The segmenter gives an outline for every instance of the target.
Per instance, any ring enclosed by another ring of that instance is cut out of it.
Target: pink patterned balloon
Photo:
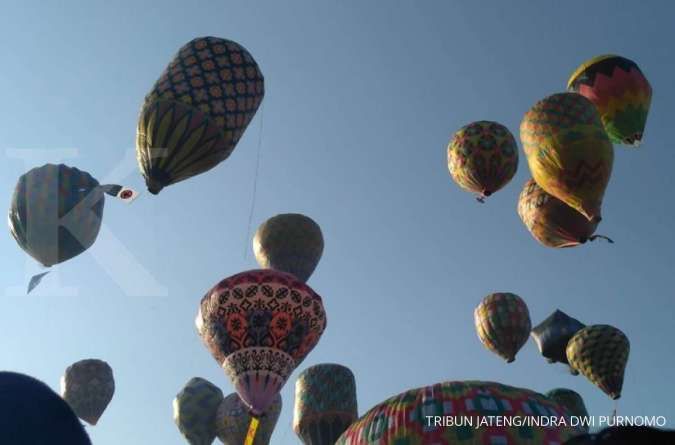
[[[211,289],[202,299],[196,322],[197,328],[206,346],[231,379],[236,391],[255,417],[262,415],[274,400],[290,375],[317,343],[326,326],[326,317],[321,298],[307,285],[290,274],[272,270],[253,270],[238,274],[223,280]]]

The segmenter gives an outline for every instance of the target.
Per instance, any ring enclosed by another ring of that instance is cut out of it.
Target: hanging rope
[[[612,244],[614,243],[614,241],[608,237],[603,235],[594,235],[590,237],[589,236],[589,241],[594,241],[597,239],[603,239]]]
[[[260,119],[259,134],[256,160],[254,178],[252,197],[250,210],[248,220],[245,243],[244,254],[244,259],[246,259],[249,248],[249,241],[256,200],[259,169],[260,164],[262,140],[263,128],[264,112],[265,102],[263,101],[261,106]]]

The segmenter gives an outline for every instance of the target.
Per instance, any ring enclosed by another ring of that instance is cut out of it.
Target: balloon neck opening
[[[510,358],[505,362],[510,363],[511,363],[515,361],[515,358]]]
[[[488,197],[492,195],[492,191],[488,190],[484,190],[482,193],[483,197]]]
[[[586,237],[580,237],[578,240],[579,243],[581,244],[585,244],[588,240],[588,238]]]
[[[157,196],[164,187],[164,185],[159,182],[152,179],[148,179],[146,182],[147,184],[147,188],[150,193]]]
[[[153,195],[157,195],[164,187],[170,183],[170,178],[168,174],[164,171],[153,167],[149,174],[145,178],[148,191]]]

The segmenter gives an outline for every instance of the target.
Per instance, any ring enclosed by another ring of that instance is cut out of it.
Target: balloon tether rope
[[[262,139],[263,129],[264,107],[264,99],[261,105],[259,133],[254,179],[253,190],[250,210],[248,220],[245,243],[244,255],[244,259],[246,259],[249,248],[250,240],[249,240],[254,212],[257,192],[257,186],[260,162],[261,155]]]

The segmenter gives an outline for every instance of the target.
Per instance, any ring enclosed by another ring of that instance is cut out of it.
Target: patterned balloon
[[[539,349],[542,355],[552,363],[556,362],[568,364],[566,353],[566,348],[569,341],[577,332],[586,326],[577,320],[569,316],[560,310],[557,310],[538,325],[532,329],[531,334]]]
[[[61,395],[71,407],[78,417],[92,425],[96,424],[112,399],[115,391],[115,385],[112,368],[104,361],[96,359],[85,359],[77,362],[68,367],[61,379]]]
[[[346,367],[336,364],[320,364],[308,368],[300,374],[296,383],[293,429],[305,445],[333,445],[338,438],[358,417],[355,379],[353,373]]]
[[[597,110],[591,101],[576,93],[560,93],[548,97],[538,102],[525,114],[520,127],[520,135],[533,178],[542,189],[581,213],[590,221],[600,221],[602,199],[611,174],[614,154],[612,146],[603,127]]]
[[[321,230],[317,223],[307,216],[300,214],[280,214],[267,220],[257,229],[253,242],[253,248],[256,259],[261,268],[270,268],[293,274],[304,283],[311,276],[321,257],[324,246],[324,242]]]
[[[477,307],[474,312],[475,327],[480,340],[486,348],[505,359],[509,363],[513,362],[517,353],[527,341],[531,327],[529,311],[524,301],[517,295],[510,293],[494,293],[485,297]]]
[[[518,159],[518,150],[516,142],[510,131],[504,126],[496,122],[484,121],[478,121],[465,126],[458,130],[454,135],[448,147],[448,167],[453,180],[465,190],[479,194],[481,200],[504,187],[513,177],[517,171]]]
[[[491,382],[469,381],[443,382],[432,386],[410,390],[390,398],[373,408],[348,428],[335,445],[393,445],[397,444],[416,445],[434,444],[453,445],[483,445],[488,444],[511,445],[558,445],[583,432],[580,428],[562,424],[563,420],[554,425],[515,426],[517,419],[523,423],[532,416],[544,416],[557,419],[566,418],[569,414],[567,410],[550,399],[533,391]],[[498,416],[506,421],[488,423],[489,416]],[[439,425],[436,421],[447,421],[448,416],[455,425]],[[512,419],[513,425],[507,424],[506,419]]]
[[[546,393],[546,396],[553,400],[560,405],[564,407],[569,411],[571,415],[576,417],[585,418],[589,416],[582,397],[576,392],[570,389],[562,388],[556,388]],[[586,433],[588,432],[589,426],[584,424],[582,427]]]
[[[583,244],[590,239],[593,239],[593,234],[598,224],[597,220],[592,222],[562,201],[545,192],[534,180],[530,179],[525,185],[520,195],[518,205],[518,213],[521,219],[533,237],[543,245],[548,247],[559,248],[571,247]]]
[[[23,250],[43,265],[49,267],[68,260],[82,253],[93,245],[99,232],[104,205],[104,194],[97,181],[89,173],[64,165],[47,164],[41,167],[33,169],[20,177],[15,189],[9,213],[9,225],[12,235]]]
[[[321,298],[308,286],[290,274],[267,269],[243,272],[223,280],[211,289],[201,300],[200,311],[197,317],[197,327],[206,346],[231,379],[238,394],[254,416],[261,416],[273,401],[292,372],[316,345],[326,326],[326,316]]]
[[[643,135],[652,97],[652,88],[645,76],[635,62],[617,55],[603,55],[594,58],[584,63],[573,73],[568,82],[568,89],[581,94],[594,103],[599,112],[606,131],[612,142],[636,147],[640,145]]]
[[[251,419],[248,409],[235,392],[224,398],[217,410],[215,427],[217,436],[222,443],[226,445],[244,445]],[[260,421],[254,440],[253,445],[268,445],[278,420],[282,407],[282,400],[280,394],[276,397]]]
[[[622,389],[625,369],[629,354],[630,348],[629,340],[623,332],[616,328],[608,325],[592,325],[578,331],[570,340],[567,346],[566,352],[569,363],[583,375],[610,397],[615,400],[620,398]]]
[[[195,38],[182,47],[168,66],[145,99],[138,122],[136,145],[138,162],[149,191],[155,195],[165,187],[209,170],[229,157],[257,110],[264,96],[264,79],[256,62],[247,50],[235,42],[215,37]]]
[[[174,421],[182,434],[190,445],[208,445],[212,444],[216,436],[215,424],[216,412],[223,398],[223,392],[212,383],[202,378],[195,377],[190,379],[173,400],[173,413]]]

